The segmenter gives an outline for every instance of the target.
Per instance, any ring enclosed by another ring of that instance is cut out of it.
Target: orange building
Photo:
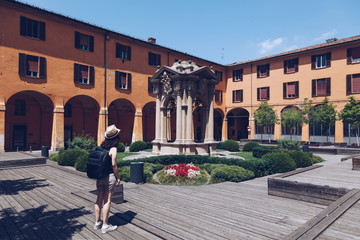
[[[49,146],[54,150],[64,149],[66,141],[78,135],[88,134],[96,139],[98,143],[102,141],[105,128],[110,124],[116,124],[121,130],[121,141],[128,145],[137,140],[153,141],[155,133],[155,94],[149,80],[161,65],[170,65],[179,60],[191,60],[201,66],[210,66],[222,81],[215,88],[214,140],[235,139],[257,139],[262,138],[279,139],[288,137],[288,130],[278,125],[270,128],[267,134],[263,134],[261,129],[255,127],[253,115],[261,101],[266,100],[273,106],[278,115],[288,107],[297,107],[304,98],[312,99],[315,104],[321,104],[325,95],[340,109],[348,101],[347,96],[360,92],[360,42],[360,37],[347,38],[250,61],[225,66],[158,45],[154,38],[144,41],[15,1],[0,0],[0,55],[0,151],[39,149],[43,146]],[[323,127],[305,125],[297,130],[296,139],[304,141],[352,142],[351,137],[341,121],[337,121],[330,131]],[[194,119],[194,129],[200,128]]]

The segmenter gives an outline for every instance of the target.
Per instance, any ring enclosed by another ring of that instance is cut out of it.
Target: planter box
[[[354,157],[353,159],[352,157],[353,168],[352,170],[360,171],[360,157]]]

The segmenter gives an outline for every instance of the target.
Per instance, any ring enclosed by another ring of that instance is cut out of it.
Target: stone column
[[[344,136],[343,125],[343,121],[339,120],[336,120],[335,123],[335,137],[334,142],[337,143],[343,143],[344,141]]]
[[[163,142],[167,142],[166,139],[166,108],[162,107],[161,109],[160,107],[160,141]]]
[[[253,117],[249,117],[249,125],[251,130],[250,131],[250,135],[247,135],[251,138],[249,139],[254,139],[255,137],[255,119]]]
[[[309,130],[309,124],[305,124],[305,122],[302,126],[302,132],[301,141],[305,142],[309,142],[310,141]]]
[[[186,92],[184,88],[182,91],[183,92],[182,95],[182,124],[181,128],[182,126],[181,137],[183,143],[186,138],[186,116],[187,110],[186,112],[187,107],[186,94]]]
[[[176,92],[176,138],[175,142],[180,143],[178,142],[182,142],[182,114],[181,107],[182,103],[181,94],[181,89],[178,89]]]
[[[193,138],[193,133],[192,135],[193,129],[193,125],[192,127],[193,121],[193,117],[192,108],[193,102],[191,93],[191,89],[188,89],[187,94],[187,107],[186,124],[186,142],[188,143],[192,143],[194,139]]]
[[[155,141],[160,141],[161,137],[161,121],[160,123],[161,115],[161,109],[160,111],[161,103],[161,96],[162,95],[158,94],[156,96],[156,106],[155,123]]]
[[[281,119],[279,124],[274,124],[274,140],[281,140]]]
[[[205,142],[213,142],[214,140],[214,114],[213,97],[209,98],[210,103],[209,106],[207,121],[207,139],[206,137]]]
[[[2,98],[1,100],[0,98],[0,152],[4,152],[5,150],[5,112],[6,108],[5,103]]]
[[[101,108],[99,112],[98,130],[97,137],[97,142],[98,146],[104,141],[105,137],[104,132],[105,134],[106,128],[105,123],[108,123],[108,118],[107,120],[108,115],[108,113],[107,115],[108,109],[106,108]],[[117,127],[119,127],[118,125]]]
[[[134,120],[133,130],[132,137],[132,142],[138,141],[142,141],[143,140],[143,136],[142,119],[142,109],[137,109],[135,113]]]
[[[53,113],[53,123],[52,130],[51,149],[52,151],[56,151],[64,149],[64,106],[55,106]]]
[[[202,135],[204,142],[205,142],[205,141],[208,137],[208,126],[209,118],[208,120],[209,116],[209,108],[203,108],[203,116],[202,129],[202,133],[204,133],[203,137]]]
[[[228,124],[227,119],[225,116],[222,123],[222,141],[224,141],[228,139]]]

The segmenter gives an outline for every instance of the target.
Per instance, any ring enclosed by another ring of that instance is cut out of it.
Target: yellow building
[[[233,64],[225,66],[158,45],[154,38],[144,41],[15,1],[4,1],[0,2],[0,56],[0,151],[39,149],[43,146],[50,146],[52,150],[64,149],[66,141],[77,135],[88,134],[101,143],[106,126],[114,123],[122,130],[121,141],[128,145],[137,140],[152,141],[155,135],[155,102],[156,98],[149,80],[160,66],[169,66],[180,60],[190,60],[201,66],[209,66],[221,80],[215,89],[214,114],[214,140],[237,139],[279,139],[288,137],[287,130],[276,124],[267,134],[262,134],[260,129],[256,130],[253,115],[261,101],[267,100],[279,116],[284,109],[290,106],[297,107],[304,98],[312,99],[315,104],[321,104],[325,95],[340,109],[348,101],[347,97],[360,92],[359,83],[360,63],[360,37],[347,38],[250,61]],[[341,121],[336,121],[334,128],[326,139],[320,127],[304,125],[297,133],[297,139],[304,141],[313,141],[352,142]],[[193,127],[197,129],[201,128],[196,121],[198,112],[195,111]]]

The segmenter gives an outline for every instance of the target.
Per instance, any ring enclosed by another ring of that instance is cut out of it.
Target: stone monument
[[[157,70],[155,74],[150,80],[154,87],[154,92],[156,96],[155,138],[153,142],[153,154],[187,154],[214,155],[216,148],[216,142],[214,142],[214,110],[213,101],[215,86],[220,81],[214,72],[208,66],[200,67],[195,63],[191,61],[177,61],[171,67],[164,66]],[[193,120],[196,112],[196,123]],[[194,133],[194,127],[196,125],[196,133]]]

